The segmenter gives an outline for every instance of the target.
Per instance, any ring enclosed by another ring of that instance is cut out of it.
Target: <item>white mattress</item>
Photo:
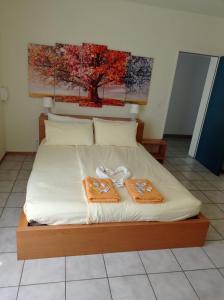
[[[99,145],[87,146],[48,146],[43,143],[39,147],[32,171],[28,182],[27,191],[26,202],[24,206],[24,211],[29,222],[34,221],[43,224],[53,225],[60,224],[80,224],[110,222],[139,221],[172,221],[184,219],[197,215],[200,210],[201,203],[178,181],[140,145],[135,147],[97,146]],[[118,189],[121,199],[120,203],[100,204],[95,203],[91,204],[87,203],[81,181],[86,175],[95,176],[96,166],[103,165],[110,168],[115,168],[121,165],[127,166],[134,178],[146,178],[150,179],[165,198],[165,202],[161,204],[138,204],[133,201],[128,194],[125,188]]]

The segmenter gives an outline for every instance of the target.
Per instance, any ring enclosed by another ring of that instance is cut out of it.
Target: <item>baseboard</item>
[[[192,137],[192,135],[188,135],[176,134],[164,134],[163,137],[166,138],[182,138],[191,139]]]
[[[37,153],[35,152],[27,152],[13,151],[7,151],[5,155],[9,154],[12,155],[33,155]]]

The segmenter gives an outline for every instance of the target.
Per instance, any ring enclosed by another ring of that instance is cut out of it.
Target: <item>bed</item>
[[[208,228],[209,222],[200,212],[200,202],[196,199],[160,164],[140,145],[136,148],[105,146],[46,146],[44,140],[45,135],[44,120],[48,117],[42,114],[39,119],[40,145],[27,188],[27,198],[17,231],[17,253],[19,259],[48,257],[124,251],[178,247],[197,246],[203,245]],[[137,178],[150,177],[166,198],[165,203],[161,204],[140,205],[133,202],[127,194],[126,189],[121,189],[120,194],[122,201],[118,204],[100,204],[88,205],[84,196],[81,181],[86,175],[94,176],[96,167],[99,163],[106,164],[111,168],[121,164],[127,164]],[[136,140],[141,144],[144,125],[139,119]]]

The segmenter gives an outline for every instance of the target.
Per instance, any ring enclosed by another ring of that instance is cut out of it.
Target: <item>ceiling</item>
[[[224,17],[224,0],[125,0],[127,1],[131,1],[139,3],[143,3],[164,8],[167,8],[177,10],[192,12],[208,15],[222,17]]]

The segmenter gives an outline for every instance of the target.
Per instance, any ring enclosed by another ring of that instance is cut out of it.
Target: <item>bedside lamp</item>
[[[43,97],[43,107],[46,108],[47,113],[50,112],[52,107],[53,107],[54,103],[52,98],[50,97]]]
[[[137,104],[130,104],[129,114],[130,113],[131,114],[131,118],[132,120],[136,120],[136,118],[139,112],[139,105]]]

